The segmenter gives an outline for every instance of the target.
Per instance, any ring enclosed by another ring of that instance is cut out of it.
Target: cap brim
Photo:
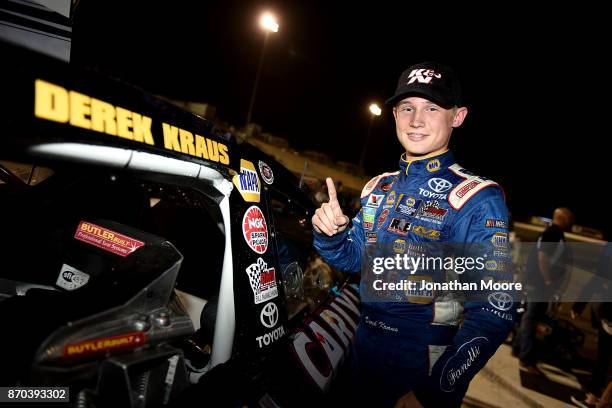
[[[418,90],[409,90],[411,91],[402,92],[393,96],[385,101],[385,104],[389,106],[394,106],[400,101],[408,97],[413,96],[418,96],[431,101],[444,108],[449,109],[455,106],[453,103],[446,102],[441,98],[431,92],[425,92]]]

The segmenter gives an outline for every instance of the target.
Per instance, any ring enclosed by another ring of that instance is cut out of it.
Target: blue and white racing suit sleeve
[[[434,406],[457,406],[467,390],[470,381],[486,363],[505,339],[513,324],[514,314],[514,297],[513,293],[490,290],[470,300],[466,299],[463,304],[464,310],[464,319],[452,342],[435,362],[428,379],[414,389],[415,396],[425,407]],[[496,257],[504,257],[508,250],[508,229],[508,213],[501,191],[495,188],[483,195],[483,199],[472,202],[451,228],[450,242],[465,243],[466,248],[475,244],[486,251],[486,255],[481,253],[484,259],[492,260]],[[489,270],[478,272],[483,279],[486,274],[495,281],[512,281],[511,272],[504,269],[507,262],[500,260],[489,264]]]
[[[326,261],[333,266],[345,272],[360,272],[362,264],[362,256],[364,248],[364,234],[362,220],[362,211],[361,209],[352,221],[352,226],[337,234],[330,237],[325,234],[314,232],[313,246]]]

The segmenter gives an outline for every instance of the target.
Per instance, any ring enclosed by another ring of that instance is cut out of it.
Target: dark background
[[[611,225],[606,202],[609,182],[608,124],[611,118],[608,97],[610,93],[609,35],[605,12],[584,2],[563,6],[553,3],[490,2],[471,6],[453,6],[440,2],[387,2],[270,1],[261,3],[234,0],[199,4],[187,1],[157,2],[95,1],[81,0],[74,19],[72,62],[93,66],[157,94],[215,104],[219,118],[239,127],[244,123],[264,35],[257,22],[261,11],[270,10],[276,14],[281,29],[270,36],[252,121],[261,124],[264,131],[286,138],[296,148],[323,151],[338,160],[358,162],[369,124],[368,105],[375,100],[380,104],[393,93],[399,74],[411,64],[434,59],[454,67],[463,81],[465,100],[471,110],[463,127],[454,133],[451,145],[460,164],[499,182],[506,191],[509,206],[516,219],[530,215],[550,216],[555,206],[564,205],[576,211],[577,223],[610,231]],[[383,115],[374,122],[365,169],[372,175],[395,170],[402,149],[396,139],[391,111],[383,108]]]

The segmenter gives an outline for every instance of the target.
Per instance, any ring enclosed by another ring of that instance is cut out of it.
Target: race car
[[[77,68],[64,62],[6,43],[0,43],[4,62],[0,111],[0,193],[1,223],[0,314],[4,327],[0,342],[0,387],[66,387],[62,400],[79,407],[131,406],[231,406],[291,407],[325,403],[333,393],[349,351],[359,317],[359,299],[356,287],[346,276],[327,265],[313,250],[311,224],[314,202],[293,174],[267,155],[205,119],[182,110],[142,90],[95,71]]]

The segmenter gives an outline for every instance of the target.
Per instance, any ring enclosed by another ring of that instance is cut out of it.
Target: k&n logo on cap
[[[414,69],[409,73],[407,84],[411,84],[416,81],[420,83],[424,83],[429,84],[434,77],[438,79],[442,78],[442,74],[438,73],[431,69]]]

